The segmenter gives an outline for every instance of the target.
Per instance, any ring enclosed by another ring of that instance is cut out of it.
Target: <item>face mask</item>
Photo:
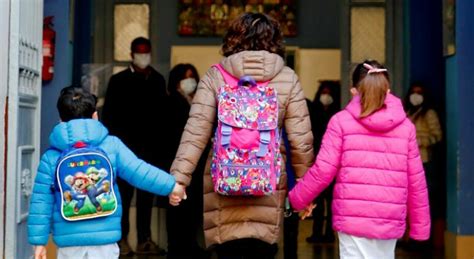
[[[138,68],[143,69],[147,68],[150,65],[151,61],[151,54],[149,53],[134,53],[133,58],[133,64],[137,66]]]
[[[320,97],[320,101],[324,106],[328,106],[332,104],[334,100],[333,99],[331,95],[327,94],[322,94]]]
[[[410,95],[409,99],[411,104],[415,106],[418,106],[422,104],[424,100],[424,97],[422,95],[415,93],[414,93]]]
[[[194,92],[197,86],[197,83],[195,79],[193,78],[188,78],[180,81],[180,87],[184,94],[189,95]]]

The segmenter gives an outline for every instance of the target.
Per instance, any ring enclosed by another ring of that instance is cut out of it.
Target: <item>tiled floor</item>
[[[306,242],[305,238],[309,236],[311,232],[312,220],[305,220],[300,222],[299,228],[298,247],[298,259],[310,259],[314,258],[323,259],[338,259],[338,251],[337,244],[311,244]],[[396,252],[396,259],[433,259],[439,259],[443,258],[441,251],[437,253],[432,251],[422,251],[418,248],[415,248],[408,250],[397,247]],[[134,256],[126,257],[120,257],[123,259],[162,259],[167,257],[161,256],[138,256]]]

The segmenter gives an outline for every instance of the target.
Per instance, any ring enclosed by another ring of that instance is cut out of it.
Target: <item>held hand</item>
[[[185,186],[178,183],[177,183],[174,188],[172,192],[169,196],[169,203],[173,206],[178,206],[182,199],[186,199],[187,198],[185,190]]]
[[[44,259],[48,258],[46,256],[46,247],[44,246],[35,246],[34,257],[36,259]]]
[[[303,210],[299,212],[300,218],[303,220],[307,217],[311,216],[312,214],[313,209],[318,205],[315,204],[311,204],[309,205]]]

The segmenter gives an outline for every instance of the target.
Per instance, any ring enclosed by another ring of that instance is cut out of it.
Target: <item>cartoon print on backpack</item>
[[[114,213],[117,207],[117,201],[112,188],[113,173],[108,159],[101,150],[93,147],[82,147],[72,151],[68,151],[60,160],[57,170],[57,182],[59,186],[62,204],[61,209],[61,213],[64,219],[70,221],[87,219],[106,216]]]
[[[102,207],[98,199],[101,194],[110,192],[110,182],[104,179],[108,174],[105,168],[99,170],[94,167],[90,167],[85,174],[81,172],[76,173],[74,176],[70,175],[66,176],[65,183],[70,185],[73,193],[70,191],[65,191],[64,194],[65,199],[68,203],[73,200],[77,201],[77,202],[74,208],[74,212],[76,215],[83,206],[86,194],[90,201],[96,208],[97,213],[102,211]]]

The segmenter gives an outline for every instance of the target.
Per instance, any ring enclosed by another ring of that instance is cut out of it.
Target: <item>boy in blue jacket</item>
[[[55,243],[58,247],[58,258],[119,258],[119,249],[117,242],[121,237],[121,221],[122,211],[120,194],[115,180],[117,175],[134,186],[158,195],[171,195],[177,188],[174,177],[136,157],[117,137],[108,135],[108,130],[98,121],[95,96],[82,88],[74,87],[66,87],[61,91],[57,106],[62,122],[55,126],[50,136],[50,147],[42,156],[34,184],[28,220],[28,233],[29,243],[35,246],[35,258],[46,258],[46,245],[51,231]],[[70,153],[89,146],[94,150],[101,150],[82,154]]]

